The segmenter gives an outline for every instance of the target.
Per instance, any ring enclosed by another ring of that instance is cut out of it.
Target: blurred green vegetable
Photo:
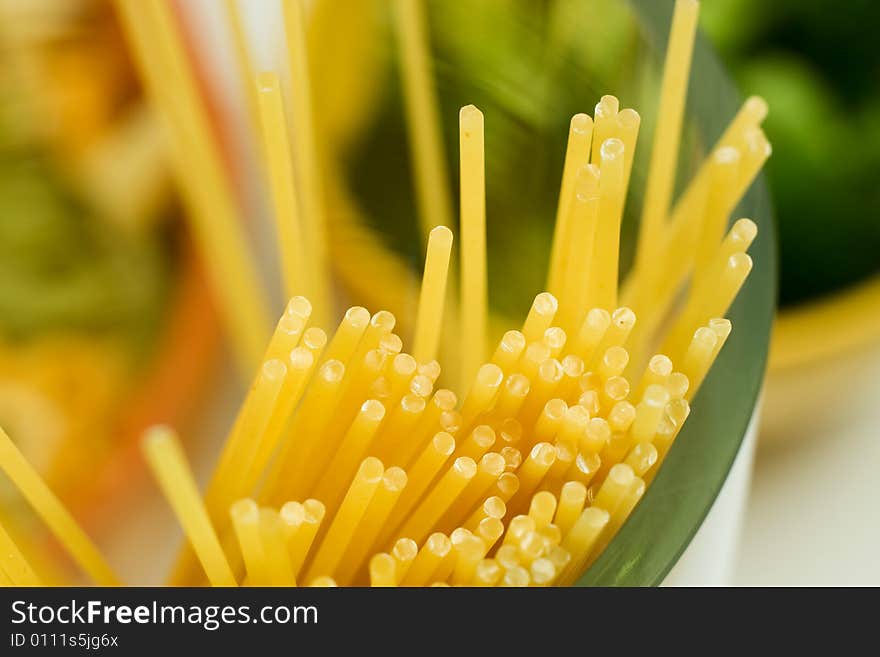
[[[126,236],[89,215],[64,188],[46,161],[33,153],[0,154],[0,332],[8,339],[20,339],[51,331],[71,330],[122,334],[141,346],[154,332],[167,294],[171,257],[156,235]]]

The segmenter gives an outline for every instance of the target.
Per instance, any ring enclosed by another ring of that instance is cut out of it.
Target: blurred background
[[[139,458],[132,443],[145,427],[161,417],[176,424],[195,411],[200,387],[215,357],[216,324],[201,265],[194,256],[165,164],[165,149],[157,119],[148,108],[110,2],[0,1],[0,421],[54,487],[80,514],[99,515],[125,494],[117,476],[129,468],[105,467]],[[6,480],[0,482],[0,502],[10,495]]]
[[[79,517],[98,532],[138,493],[144,481],[136,439],[146,425],[168,421],[190,436],[193,449],[221,435],[243,387],[222,340],[215,302],[166,161],[161,125],[146,99],[111,2],[100,0],[0,0],[0,422]],[[880,6],[869,0],[851,0],[844,10],[832,0],[703,0],[700,26],[743,95],[762,94],[772,108],[764,128],[775,152],[764,169],[774,202],[779,244],[779,310],[762,407],[760,442],[736,579],[741,584],[880,584],[880,564],[873,556],[880,545],[880,486],[871,469],[880,453],[880,184],[880,51],[874,41]],[[480,62],[483,79],[462,82],[438,67],[445,115],[453,116],[460,100],[506,107],[508,123],[491,128],[515,137],[489,173],[514,189],[534,189],[533,206],[515,210],[536,215],[555,195],[568,116],[593,104],[601,88],[648,99],[656,92],[656,73],[615,78],[617,67],[642,72],[647,51],[628,22],[626,0],[589,1],[602,15],[601,27],[566,55],[590,63],[527,96],[511,93],[540,73],[526,64],[546,36],[565,24],[540,24],[547,3],[519,4],[514,17],[490,41],[455,27],[468,24],[453,12],[437,12],[441,63]],[[203,91],[240,205],[260,214],[260,192],[251,179],[255,154],[243,99],[230,103],[229,59],[213,41],[205,1],[178,2]],[[329,119],[353,166],[378,174],[368,163],[378,144],[402,141],[400,108],[376,98],[349,72],[346,89],[365,111]],[[406,151],[389,155],[381,176],[360,176],[351,187],[366,214],[404,217],[414,202],[402,179]],[[508,276],[512,265],[499,259],[503,253],[520,260],[549,239],[549,224],[535,221],[508,236],[497,251],[490,276]],[[344,74],[345,55],[363,63],[357,40],[320,24],[321,11],[314,12],[331,81]],[[516,271],[510,297],[494,299],[500,313],[521,313],[546,256]],[[245,227],[256,246],[266,280],[277,279],[277,266],[266,228],[250,220]],[[391,249],[411,261],[412,223],[383,226]],[[488,198],[490,216],[504,217],[512,205],[503,193]],[[0,479],[2,516],[17,515],[15,498]],[[561,108],[549,126],[534,118],[547,106]],[[131,532],[114,540],[119,551],[141,539]],[[484,19],[506,15],[494,2],[486,2]],[[355,140],[350,122],[372,126]],[[345,286],[357,292],[357,281],[340,272]],[[648,102],[628,103],[650,116]],[[363,1],[349,24],[374,3]],[[517,165],[534,152],[536,156],[530,168]],[[360,82],[381,74],[364,68]],[[685,134],[686,147],[698,138]]]

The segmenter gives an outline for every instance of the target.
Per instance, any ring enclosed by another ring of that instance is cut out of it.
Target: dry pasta
[[[292,297],[270,340],[205,494],[201,496],[173,429],[157,426],[143,440],[148,463],[189,539],[170,578],[173,584],[255,585],[542,586],[573,583],[609,543],[641,499],[690,412],[690,403],[732,330],[724,316],[753,265],[746,251],[757,233],[754,222],[741,218],[723,235],[733,207],[770,151],[758,126],[766,111],[760,100],[750,99],[679,200],[673,202],[671,172],[675,171],[697,12],[696,0],[677,0],[661,93],[660,119],[654,142],[636,267],[622,294],[634,307],[618,305],[619,232],[640,118],[611,95],[602,98],[592,117],[580,113],[571,120],[547,282],[518,329],[511,326],[492,353],[487,352],[488,299],[486,261],[484,115],[473,105],[461,109],[461,327],[444,324],[444,304],[454,239],[441,208],[420,220],[430,232],[411,354],[397,334],[392,313],[349,308],[330,340],[320,318],[330,313],[323,225],[300,9],[293,0],[284,3],[297,100],[292,110],[296,147],[288,153],[284,108],[276,76],[262,72],[256,90],[287,286]],[[1,430],[0,465],[84,571],[100,584],[117,582],[105,561]],[[422,61],[406,61],[407,100],[423,213],[430,204],[427,187],[438,165],[432,116],[419,115],[433,95]],[[138,26],[131,0],[118,0],[145,69],[160,65],[148,56],[157,43],[174,51],[163,0],[150,0],[152,20]],[[1,527],[0,582],[38,584],[41,576]],[[449,390],[436,356],[442,332],[457,331],[463,381]],[[699,253],[668,263],[655,248],[666,244]],[[407,42],[402,57],[423,59],[425,43]],[[423,17],[408,10],[398,16],[402,29]],[[657,318],[676,312],[665,331]],[[178,75],[166,85],[185,86],[185,76]],[[309,290],[317,312],[299,290]],[[673,304],[684,289],[683,305]]]

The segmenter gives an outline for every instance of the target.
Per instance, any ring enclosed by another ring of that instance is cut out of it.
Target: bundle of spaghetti
[[[438,356],[453,244],[453,230],[441,225],[430,230],[411,352],[405,351],[394,314],[355,306],[346,311],[331,336],[314,322],[312,305],[305,296],[293,295],[279,320],[203,495],[173,428],[156,426],[143,439],[146,457],[187,538],[171,578],[172,584],[257,585],[545,586],[575,582],[614,537],[644,495],[690,413],[690,404],[732,331],[726,313],[752,266],[746,251],[757,233],[754,222],[739,218],[724,236],[724,225],[764,157],[750,147],[766,143],[755,123],[757,100],[748,102],[671,211],[655,208],[643,228],[660,251],[635,267],[626,294],[645,306],[652,329],[639,332],[636,311],[617,302],[619,233],[639,124],[639,114],[604,95],[591,117],[578,113],[571,122],[546,291],[537,294],[522,324],[505,332],[492,351],[482,345],[487,319],[483,114],[472,105],[461,109],[461,274],[463,330],[458,336],[464,370],[473,374],[459,391],[445,388]],[[654,156],[648,178],[661,205],[669,202],[668,178],[678,146],[678,126],[687,76],[673,69],[693,38],[694,0],[677,1],[661,107],[673,107],[658,122]],[[78,563],[101,582],[109,575],[85,535],[74,527],[5,434],[0,434],[0,463]],[[20,550],[4,550],[0,571],[13,583],[27,583],[35,577]],[[275,96],[259,105],[265,128],[283,105],[273,78],[261,76],[259,92]],[[278,185],[290,184],[288,156],[267,157],[266,168]],[[291,202],[290,190],[276,196],[276,210]],[[304,248],[293,240],[290,255]]]
[[[539,293],[521,330],[506,333],[491,361],[482,365],[461,405],[451,390],[434,388],[440,373],[436,360],[418,361],[403,351],[391,314],[350,308],[329,341],[322,330],[306,326],[310,304],[301,296],[291,300],[266,351],[266,358],[243,405],[205,496],[201,496],[173,430],[157,426],[145,438],[145,453],[193,548],[195,572],[184,564],[183,581],[198,582],[203,575],[214,585],[374,584],[539,585],[571,582],[610,540],[636,504],[689,413],[688,400],[712,363],[731,329],[727,320],[714,320],[694,333],[678,373],[669,357],[656,355],[635,387],[622,375],[628,360],[626,346],[633,313],[621,308],[610,315],[598,308],[586,313],[578,339],[566,350],[563,330],[552,325],[558,303],[551,294]],[[19,472],[28,468],[4,433],[3,465],[26,494],[35,483]],[[2,570],[10,580],[26,584],[32,576],[24,560],[12,551]],[[449,259],[450,230],[435,228],[428,245]],[[437,299],[422,299],[419,321],[436,308]],[[62,539],[70,528],[51,524]],[[293,476],[265,476],[292,468]],[[643,392],[629,400],[631,387]],[[433,293],[442,300],[442,284]]]

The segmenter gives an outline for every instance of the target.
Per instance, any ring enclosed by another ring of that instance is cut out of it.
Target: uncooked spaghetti
[[[546,291],[538,293],[523,324],[506,332],[493,350],[486,351],[489,299],[486,264],[484,115],[473,105],[461,109],[460,327],[443,322],[454,233],[433,214],[420,220],[430,231],[411,354],[395,331],[396,317],[387,311],[350,307],[329,339],[306,295],[293,295],[273,332],[204,495],[200,493],[174,430],[157,426],[144,437],[146,459],[188,538],[171,577],[171,584],[256,585],[548,586],[570,584],[597,558],[641,499],[690,413],[690,402],[732,331],[725,315],[753,266],[746,251],[756,236],[755,223],[741,218],[724,234],[731,212],[771,151],[759,127],[767,109],[760,99],[749,99],[676,203],[671,202],[697,7],[695,0],[678,0],[674,16],[635,268],[618,298],[619,233],[641,119],[612,96],[603,96],[591,117],[580,113],[571,120]],[[300,5],[291,0],[285,4],[297,101],[292,109],[294,147],[286,142],[284,102],[273,72],[258,75],[257,97],[287,290],[312,290],[322,317],[330,311],[319,201]],[[0,464],[83,570],[101,584],[116,579],[94,548],[0,430]],[[178,111],[171,119],[195,126],[174,97],[187,76],[161,77],[153,49],[175,52],[173,22],[164,0],[147,0],[148,12],[131,0],[117,0],[157,100]],[[35,584],[41,577],[4,531],[0,571],[6,584]],[[432,117],[410,116],[422,196],[435,151],[429,138]],[[437,348],[444,331],[455,334],[465,382],[455,390],[445,387]],[[406,62],[410,114],[418,111],[430,82],[420,62]],[[193,188],[196,209],[226,211]],[[208,258],[226,258],[218,243],[205,243]],[[408,43],[403,57],[417,57],[427,45]],[[195,171],[218,186],[208,161]],[[250,334],[244,322],[235,322],[239,335]],[[404,26],[422,16],[415,11],[403,19]]]

